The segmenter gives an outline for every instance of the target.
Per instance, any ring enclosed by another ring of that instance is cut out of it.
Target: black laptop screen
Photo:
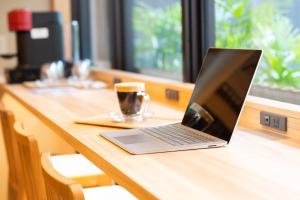
[[[262,52],[261,50],[250,50],[228,49],[218,49],[210,48],[203,62],[201,70],[198,76],[192,96],[182,122],[183,125],[199,130],[229,142],[233,131],[236,124],[252,80]]]

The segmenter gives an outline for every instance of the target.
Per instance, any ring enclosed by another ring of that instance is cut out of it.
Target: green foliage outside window
[[[182,69],[182,41],[181,4],[179,3],[175,3],[163,8],[154,8],[146,5],[140,6],[135,6],[133,9],[134,44],[134,54],[135,66],[142,68],[154,68],[166,71],[175,72],[180,72]]]
[[[284,13],[286,4],[279,1],[273,0],[262,1],[255,5],[251,4],[251,1],[245,0],[216,0],[216,47],[241,48],[261,48],[265,52],[261,63],[261,67],[256,77],[256,83],[258,84],[276,87],[294,89],[300,89],[300,35],[299,30],[295,28],[291,20]]]
[[[294,2],[291,0],[280,1],[276,0],[252,1],[246,0],[215,0],[216,29],[215,42],[215,47],[236,48],[258,48],[263,49],[264,55],[260,65],[260,69],[255,80],[257,84],[283,88],[296,89],[300,89],[300,35],[299,31],[288,17],[286,17],[287,5]],[[180,72],[182,69],[182,12],[180,3],[176,3],[162,8],[155,8],[145,5],[133,7],[134,53],[135,66],[142,68],[154,68],[170,72]]]

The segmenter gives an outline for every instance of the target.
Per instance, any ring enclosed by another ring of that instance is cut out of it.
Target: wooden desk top
[[[70,91],[63,94],[35,94],[22,86],[18,85],[11,86],[3,85],[2,89],[17,100],[75,148],[108,174],[120,184],[141,199],[272,199],[295,199],[300,197],[300,144],[289,140],[282,136],[259,133],[250,133],[243,130],[236,130],[229,145],[223,148],[197,150],[165,153],[142,155],[131,155],[97,135],[100,131],[114,130],[110,128],[74,124],[71,120],[79,116],[84,117],[112,111],[118,107],[113,92],[109,90],[77,91]],[[152,109],[159,113],[174,117],[181,117],[183,113],[170,109],[156,103],[152,103]]]

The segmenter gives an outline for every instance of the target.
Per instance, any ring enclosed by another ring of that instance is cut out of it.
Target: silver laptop
[[[210,48],[203,62],[202,67],[197,79],[194,90],[181,123],[153,127],[102,133],[100,135],[132,154],[141,154],[207,148],[212,148],[224,146],[229,143],[231,137],[237,122],[254,75],[262,54],[262,50],[234,49],[224,49]]]

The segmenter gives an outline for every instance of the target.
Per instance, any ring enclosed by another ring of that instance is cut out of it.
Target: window
[[[299,104],[300,94],[300,46],[300,14],[299,10],[300,2],[295,0],[249,0],[166,0],[162,1],[156,0],[111,0],[114,14],[112,21],[114,28],[110,33],[114,34],[112,42],[112,66],[116,68],[175,79],[190,82],[195,81],[201,66],[202,60],[208,48],[212,46],[223,48],[259,48],[265,51],[251,91],[252,95],[260,96]]]
[[[206,52],[208,47],[212,45],[214,37],[211,34],[214,28],[213,24],[214,12],[213,1],[207,0],[166,0],[162,1],[158,0],[107,0],[109,7],[110,44],[111,54],[110,52],[112,68],[152,75],[158,77],[163,77],[190,82],[194,82],[200,69],[202,60]]]
[[[182,21],[181,0],[167,0],[163,1],[159,0],[134,0],[133,3],[132,15],[133,43],[134,66],[139,69],[142,73],[155,75],[160,74],[167,77],[172,77],[180,80],[182,76]]]
[[[260,64],[260,68],[255,78],[255,85],[252,89],[252,94],[289,102],[296,103],[299,98],[299,93],[291,91],[300,89],[300,34],[299,30],[300,26],[299,15],[300,2],[295,0],[284,1],[278,0],[266,0],[262,1],[254,0],[215,0],[215,47],[242,48],[261,48],[264,52],[263,58]],[[279,92],[284,91],[284,93]]]
[[[169,78],[173,79],[182,80],[182,70],[183,66],[182,49],[182,11],[181,0],[166,0],[162,1],[158,0],[116,0],[110,1],[112,17],[111,20],[111,33],[113,34],[112,47],[112,66],[120,69],[137,72],[145,74]]]

